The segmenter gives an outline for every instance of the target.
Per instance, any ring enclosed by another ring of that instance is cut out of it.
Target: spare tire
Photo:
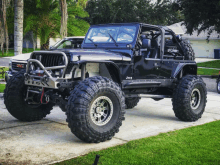
[[[185,60],[190,60],[194,61],[195,59],[195,54],[193,49],[189,41],[187,40],[182,40],[180,43],[181,46],[183,51],[183,54],[185,58]]]

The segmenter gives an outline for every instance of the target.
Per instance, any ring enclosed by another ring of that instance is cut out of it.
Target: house
[[[214,58],[214,49],[220,49],[220,38],[219,34],[215,31],[214,30],[209,39],[209,42],[207,42],[208,31],[202,32],[198,36],[198,31],[194,31],[192,35],[186,34],[186,30],[187,32],[185,25],[182,25],[182,22],[177,23],[169,26],[167,27],[171,29],[177,34],[179,34],[181,35],[183,39],[188,39],[190,42],[195,52],[195,56],[197,57],[210,58]]]

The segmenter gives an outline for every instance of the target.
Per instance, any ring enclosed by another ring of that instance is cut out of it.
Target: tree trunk
[[[41,45],[41,50],[48,50],[49,48],[49,47],[50,35],[46,43]]]
[[[61,16],[61,23],[60,32],[61,38],[63,38],[67,36],[67,22],[68,18],[67,5],[66,0],[60,0],[60,4]]]
[[[23,42],[23,0],[14,0],[14,55],[22,54]]]

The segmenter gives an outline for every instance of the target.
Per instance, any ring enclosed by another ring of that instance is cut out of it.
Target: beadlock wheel
[[[85,142],[94,143],[105,142],[103,141],[109,140],[118,132],[124,118],[125,110],[125,99],[124,94],[121,89],[119,85],[107,78],[99,76],[90,77],[80,82],[75,87],[71,92],[69,98],[66,112],[68,125],[74,135]]]
[[[200,91],[196,88],[194,89],[193,90],[191,94],[191,99],[189,100],[191,100],[190,104],[192,109],[195,110],[199,107],[201,100],[201,95]]]
[[[106,96],[101,96],[97,98],[93,103],[91,107],[90,115],[92,120],[94,124],[101,126],[107,124],[110,120],[112,118],[113,110],[113,104],[111,100]]]

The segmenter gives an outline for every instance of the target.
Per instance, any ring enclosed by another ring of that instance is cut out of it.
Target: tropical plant
[[[25,12],[25,27],[24,32],[26,33],[30,31],[33,31],[34,35],[39,37],[40,41],[41,49],[44,50],[49,48],[49,41],[50,37],[57,37],[55,36],[59,35],[60,19],[60,18],[58,6],[58,2],[54,0],[35,0],[31,1],[25,0],[25,8],[27,7],[26,11]],[[28,7],[32,6],[29,9]]]
[[[87,17],[88,13],[84,11],[85,2],[86,0],[77,0],[79,1],[71,0],[66,0],[67,8],[67,13],[65,10],[65,1],[63,7],[61,3],[59,10],[59,3],[62,0],[32,0],[34,1],[25,0],[25,9],[24,11],[25,15],[24,32],[26,33],[32,31],[34,35],[34,39],[37,35],[40,39],[41,49],[49,49],[49,38],[58,36],[62,38],[63,37],[68,36],[85,35],[85,34],[89,27],[89,25],[86,21],[82,20],[83,17]],[[67,25],[66,23],[67,20]]]
[[[68,6],[68,24],[67,22],[68,34],[66,35],[71,36],[84,36],[86,33],[90,25],[89,24],[84,18],[88,18],[89,16],[89,14],[84,10],[86,6],[87,2],[87,0],[77,0],[79,1],[71,0],[67,0]]]

